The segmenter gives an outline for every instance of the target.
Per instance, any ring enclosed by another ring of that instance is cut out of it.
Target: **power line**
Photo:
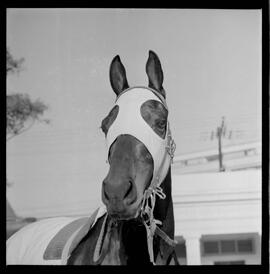
[[[97,145],[104,145],[105,139],[101,140],[101,139],[97,140],[96,138],[92,138],[87,141],[78,139],[60,138],[55,138],[49,137],[51,138],[39,139],[35,139],[28,143],[25,143],[23,147],[20,146],[19,149],[22,150],[33,151],[33,144],[34,145],[40,147],[35,149],[34,150],[39,152],[44,149],[43,148],[44,145],[49,154],[53,152],[46,147],[50,146],[54,148],[52,149],[58,153],[66,150],[66,146],[69,146],[70,149],[66,152],[75,150],[77,151],[87,149]],[[187,132],[183,134],[180,129],[181,134],[178,138],[181,140],[188,139],[188,140],[200,143],[200,141],[210,140],[213,133],[209,130],[210,131],[201,132],[199,140],[197,138],[200,129],[195,129],[197,130]],[[260,131],[254,130],[231,130],[229,133],[228,139],[233,139],[241,138],[245,137],[245,139],[255,138],[259,139],[260,135]],[[14,144],[12,150],[17,147]]]
[[[58,138],[62,140],[60,141],[68,140],[68,141],[73,139],[73,137],[82,136],[85,134],[91,134],[91,129],[87,127],[83,127],[79,128],[73,129],[58,130],[54,130],[54,132],[43,131],[39,131],[31,132],[31,137],[29,134],[29,138],[34,138],[32,139],[36,141],[37,136],[40,140],[47,140],[52,138],[56,139]],[[185,124],[184,124],[180,122],[178,125],[180,127],[176,127],[175,126],[174,131],[184,130],[188,130],[190,132],[195,132],[202,129],[203,128],[207,128],[212,126],[213,122],[212,122],[208,124],[204,119],[203,122],[199,125],[201,126],[196,126],[192,123],[190,121]],[[237,126],[238,128],[246,126],[250,126],[251,119],[248,119],[244,122],[231,121],[231,125]],[[101,132],[101,131],[98,127],[95,133]],[[183,136],[186,132],[180,132]]]

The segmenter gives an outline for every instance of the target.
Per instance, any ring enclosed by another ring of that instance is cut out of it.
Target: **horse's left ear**
[[[150,50],[149,52],[149,56],[146,65],[146,72],[148,76],[149,84],[148,84],[150,88],[152,88],[159,92],[165,99],[166,97],[165,90],[164,90],[162,85],[163,83],[163,73],[160,61],[158,57],[154,52]]]

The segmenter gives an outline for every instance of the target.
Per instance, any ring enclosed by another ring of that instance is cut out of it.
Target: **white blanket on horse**
[[[56,265],[65,264],[68,254],[66,250],[63,255],[62,259],[52,260],[54,259],[46,260],[44,258],[44,254],[49,244],[54,237],[59,231],[72,222],[81,218],[61,217],[57,217],[39,221],[28,225],[24,227],[16,233],[9,238],[6,243],[6,264],[10,265],[13,264],[26,264],[31,265],[35,264],[48,265]],[[90,224],[92,228],[96,222],[106,211],[106,207],[100,207],[95,217],[95,221]],[[73,238],[79,230],[78,228],[72,235]],[[70,241],[65,244],[68,245],[72,243]],[[69,248],[65,246],[64,250]]]

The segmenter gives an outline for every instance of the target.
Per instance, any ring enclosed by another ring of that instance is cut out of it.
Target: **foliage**
[[[41,122],[49,123],[49,120],[39,118],[44,114],[42,113],[49,108],[40,100],[32,101],[28,94],[16,93],[14,94],[7,94],[6,99],[6,139],[7,141],[16,136],[31,128],[36,121]],[[21,70],[22,64],[24,60],[23,58],[18,60],[14,59],[9,50],[7,48],[6,55],[7,66],[6,69],[6,74],[12,74]]]
[[[18,72],[20,71],[22,67],[22,63],[24,62],[24,59],[22,58],[18,60],[14,59],[9,50],[8,48],[6,51],[6,62],[7,60],[6,74]]]
[[[39,100],[32,102],[28,94],[22,94],[16,93],[18,94],[7,95],[6,100],[6,130],[7,140],[8,140],[21,133],[27,130],[37,121],[42,122],[49,123],[49,121],[45,119],[41,120],[40,117],[48,107],[44,103]]]

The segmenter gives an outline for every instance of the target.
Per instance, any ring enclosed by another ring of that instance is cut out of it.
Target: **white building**
[[[218,157],[206,153],[198,154],[194,158],[189,155],[184,156],[175,163],[172,168],[173,194],[175,222],[175,234],[179,244],[177,247],[177,253],[181,264],[196,265],[231,264],[261,264],[261,229],[262,225],[261,221],[262,217],[261,202],[261,149],[257,143],[247,145],[228,149],[224,156],[224,166],[229,167],[229,171],[223,172],[218,172]],[[205,171],[199,174],[198,170]]]

